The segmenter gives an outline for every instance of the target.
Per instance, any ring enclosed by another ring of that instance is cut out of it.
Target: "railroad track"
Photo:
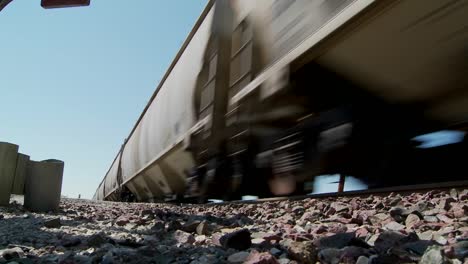
[[[389,187],[354,191],[335,192],[315,194],[292,196],[273,197],[269,198],[263,198],[252,200],[241,200],[227,201],[215,203],[211,203],[201,204],[207,206],[220,205],[224,205],[236,203],[248,204],[268,202],[290,200],[290,201],[307,199],[308,198],[320,198],[343,197],[353,197],[369,195],[380,196],[384,196],[393,193],[405,194],[426,192],[432,190],[444,190],[468,188],[468,179],[463,181],[454,181],[438,183],[421,184]]]

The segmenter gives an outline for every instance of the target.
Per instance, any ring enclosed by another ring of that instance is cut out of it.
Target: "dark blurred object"
[[[46,9],[55,8],[75,7],[80,6],[89,6],[90,4],[90,0],[41,0],[41,6]]]
[[[0,11],[2,11],[2,9],[6,7],[12,0],[0,0]]]

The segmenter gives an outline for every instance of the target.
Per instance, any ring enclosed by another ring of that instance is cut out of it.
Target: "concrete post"
[[[30,161],[27,170],[25,186],[24,206],[30,210],[35,211],[40,211],[45,212],[50,211],[54,211],[58,209],[60,200],[64,165],[63,161],[57,160],[46,160],[40,162],[34,161]]]
[[[26,174],[27,166],[29,162],[30,158],[29,156],[21,153],[18,153],[18,158],[17,158],[15,174],[14,181],[11,193],[13,194],[22,195],[24,194],[24,185]]]
[[[14,179],[14,175],[16,166],[16,162],[18,153],[18,145],[13,144],[5,142],[0,142],[0,206],[4,206],[8,205],[10,200],[11,190]]]

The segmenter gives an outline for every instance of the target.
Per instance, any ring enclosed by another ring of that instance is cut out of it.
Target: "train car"
[[[382,1],[364,0],[257,0],[218,0],[209,2],[117,155],[95,194],[94,199],[101,200],[153,201],[171,197],[191,197],[236,199],[246,194],[262,197],[306,193],[311,191],[307,184],[319,175],[337,174],[355,176],[373,187],[434,181],[463,180],[467,172],[463,165],[467,149],[465,133],[468,114],[467,40],[468,6],[462,1],[418,0]],[[457,133],[459,139],[451,144],[426,148],[418,140],[420,136],[439,131]]]

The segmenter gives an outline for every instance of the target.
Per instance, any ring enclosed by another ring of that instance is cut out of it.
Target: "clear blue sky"
[[[62,194],[76,198],[80,193],[83,197],[91,198],[95,190],[159,82],[206,4],[204,0],[140,0],[136,1],[120,0],[92,0],[89,7],[47,10],[40,8],[40,0],[14,0],[0,14],[0,140],[20,144],[20,152],[30,155],[35,160],[54,158],[64,160],[65,166]]]

